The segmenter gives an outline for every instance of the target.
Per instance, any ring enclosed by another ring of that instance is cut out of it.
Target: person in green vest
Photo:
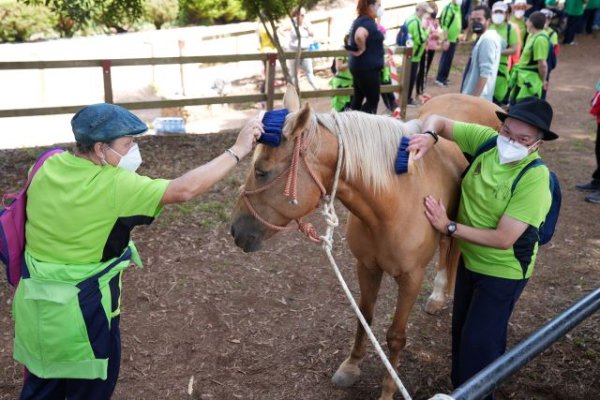
[[[494,103],[504,107],[508,102],[508,94],[509,72],[508,60],[509,56],[516,53],[518,40],[517,30],[513,28],[511,24],[506,21],[508,8],[507,4],[502,1],[497,1],[492,7],[492,23],[489,28],[496,31],[502,39],[502,48],[500,62],[497,75],[493,99]]]
[[[434,11],[427,2],[420,2],[416,4],[415,13],[406,20],[404,24],[406,25],[409,36],[411,38],[413,51],[411,61],[411,69],[408,93],[408,105],[413,107],[417,105],[413,92],[419,71],[419,66],[422,58],[425,52],[425,45],[427,41],[429,32],[423,26],[423,18],[426,14],[430,14]],[[416,93],[417,97],[423,93],[419,93],[419,89],[423,89],[417,86]]]
[[[530,16],[526,23],[529,35],[518,64],[513,69],[511,73],[509,100],[509,104],[513,104],[527,97],[533,96],[539,98],[542,96],[542,90],[547,90],[548,81],[547,80],[548,67],[547,62],[550,46],[550,40],[544,29],[546,18],[544,14],[540,12],[534,12]]]
[[[332,71],[335,74],[328,84],[333,88],[352,88],[353,84],[353,80],[352,75],[348,67],[348,57],[336,57],[332,66]],[[350,108],[351,99],[351,95],[334,95],[331,99],[331,108],[339,112],[344,111]]]
[[[519,40],[521,50],[523,50],[525,43],[525,38],[527,34],[527,28],[525,22],[525,12],[529,7],[526,0],[516,0],[512,6],[512,14],[509,21],[513,26],[517,28],[519,35]]]
[[[462,27],[461,5],[463,0],[453,0],[444,7],[440,16],[440,25],[442,29],[441,44],[443,50],[438,67],[438,71],[435,82],[439,86],[448,86],[449,82],[448,80],[457,44]]]
[[[594,21],[596,16],[600,9],[600,0],[588,0],[584,10],[583,18],[583,22],[585,29],[586,34],[592,34],[593,32]]]
[[[584,0],[565,0],[565,6],[564,11],[567,15],[567,23],[563,39],[563,44],[574,45],[576,44],[575,40],[575,35],[580,32],[581,26],[583,22],[584,6]]]
[[[164,205],[189,201],[207,191],[251,151],[263,128],[259,119],[251,119],[241,130],[234,145],[209,162],[172,180],[150,178],[135,173],[142,160],[135,138],[149,129],[137,116],[117,105],[101,103],[88,106],[78,111],[70,121],[77,145],[73,151],[66,151],[49,157],[37,172],[28,189],[25,260],[25,267],[13,301],[13,318],[15,322],[13,358],[26,367],[25,377],[20,399],[106,400],[111,397],[118,379],[121,355],[120,322],[121,283],[124,270],[132,264],[142,267],[139,254],[130,236],[135,226],[150,224],[160,214]]]

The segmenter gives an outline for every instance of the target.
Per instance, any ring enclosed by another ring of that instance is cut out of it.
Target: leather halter
[[[284,170],[276,177],[271,181],[263,186],[252,190],[246,190],[245,185],[241,190],[241,196],[246,206],[254,217],[262,224],[271,229],[278,231],[287,231],[295,229],[296,227],[287,225],[283,226],[273,224],[260,216],[249,200],[249,195],[257,194],[267,190],[276,184],[281,178],[287,174],[287,180],[283,194],[288,198],[291,204],[298,205],[297,196],[297,185],[300,160],[316,184],[321,192],[321,199],[327,198],[327,193],[324,186],[316,174],[306,160],[308,145],[306,142],[306,130],[303,130],[301,134],[295,138],[294,148],[290,166]],[[313,225],[309,222],[301,221],[304,216],[293,220],[298,224],[297,229],[306,235],[311,241],[317,243],[322,242]]]

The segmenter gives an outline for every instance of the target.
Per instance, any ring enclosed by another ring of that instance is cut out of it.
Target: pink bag
[[[2,198],[4,208],[0,208],[0,260],[5,264],[8,282],[13,286],[16,287],[22,275],[23,263],[23,258],[25,246],[25,223],[27,218],[26,213],[27,190],[35,174],[45,161],[47,159],[55,154],[65,151],[59,148],[55,148],[47,151],[40,156],[33,167],[30,173],[26,184],[19,192],[6,194]],[[6,204],[8,199],[10,204]]]

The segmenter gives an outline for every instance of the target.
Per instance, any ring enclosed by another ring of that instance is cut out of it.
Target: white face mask
[[[515,10],[514,13],[515,18],[520,19],[522,19],[524,16],[525,11],[523,10]]]
[[[122,155],[115,150],[109,147],[109,149],[120,156],[121,158],[117,166],[124,169],[134,172],[137,170],[142,163],[142,159],[141,154],[139,148],[137,144],[133,144],[126,154]]]
[[[377,9],[376,13],[377,17],[377,18],[381,19],[382,18],[384,14],[384,10],[382,6],[380,6]]]
[[[497,143],[499,158],[501,164],[505,164],[519,161],[526,157],[529,153],[532,147],[536,145],[539,142],[537,141],[529,147],[523,145],[513,141],[502,135],[498,135],[497,139]]]
[[[494,24],[499,25],[503,23],[505,18],[506,17],[502,14],[495,13],[493,14],[492,15],[492,21]]]
[[[461,0],[454,0],[454,2],[456,5],[461,6],[463,1]]]

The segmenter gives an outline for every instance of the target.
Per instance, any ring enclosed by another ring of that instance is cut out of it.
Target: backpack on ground
[[[29,175],[25,185],[19,192],[4,194],[2,200],[4,208],[0,208],[0,260],[5,264],[7,277],[9,284],[16,287],[21,277],[24,265],[25,233],[27,190],[32,180],[36,173],[45,161],[52,156],[63,151],[62,149],[56,148],[47,151],[40,156],[34,165]]]
[[[551,195],[551,204],[550,208],[538,230],[538,241],[539,245],[543,245],[547,243],[551,240],[555,230],[560,210],[562,200],[562,196],[559,181],[557,176],[553,171],[549,171],[549,188]],[[463,173],[461,178],[464,178],[473,163],[478,156],[495,147],[497,143],[497,137],[495,136],[482,144],[471,157],[467,156],[469,164]],[[545,163],[540,159],[534,159],[523,167],[513,182],[511,189],[512,194],[521,178],[529,169],[540,166],[545,166]]]

